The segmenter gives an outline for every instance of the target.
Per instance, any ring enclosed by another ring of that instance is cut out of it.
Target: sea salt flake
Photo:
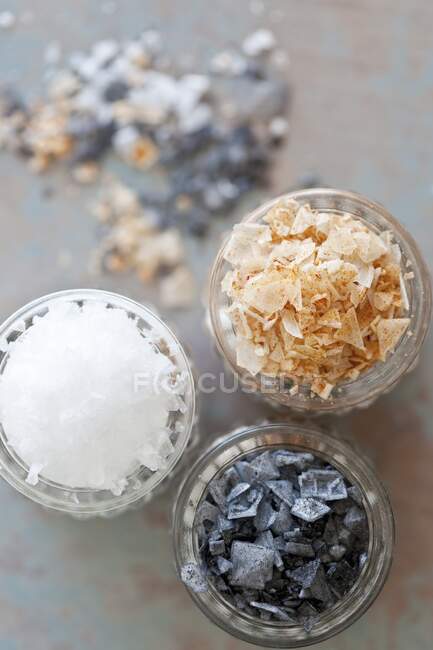
[[[208,591],[208,586],[207,579],[202,569],[198,565],[193,563],[182,565],[181,570],[181,579],[183,583],[195,593],[203,593]]]
[[[377,334],[381,359],[384,361],[388,353],[394,350],[410,323],[410,319],[406,318],[395,318],[393,319],[381,319],[377,327]]]
[[[311,226],[314,224],[315,220],[314,214],[309,206],[303,205],[298,208],[291,230],[291,234],[301,234]]]
[[[246,369],[251,375],[255,376],[264,368],[266,361],[263,357],[258,356],[255,351],[255,346],[247,340],[241,338],[238,339],[236,351],[237,357],[237,364],[242,368]]]
[[[341,327],[336,334],[336,340],[340,340],[353,346],[360,349],[364,349],[364,345],[355,309],[352,307],[341,317]]]
[[[242,294],[243,300],[249,305],[266,314],[271,314],[283,308],[288,299],[289,289],[287,285],[283,280],[267,281],[264,276],[260,275],[251,279],[246,285]]]
[[[296,338],[302,339],[303,335],[295,315],[294,311],[290,309],[285,309],[282,313],[282,322],[283,326],[287,333]]]
[[[253,589],[263,589],[265,585],[272,577],[272,570],[274,558],[274,554],[273,550],[245,542],[238,541],[234,541],[231,548],[231,561],[233,565],[229,583],[233,586],[241,586]]]
[[[273,33],[269,30],[262,28],[251,34],[243,41],[242,48],[246,55],[254,57],[270,51],[274,48],[276,42]]]
[[[312,498],[306,498],[302,497],[297,499],[292,507],[291,512],[293,515],[307,522],[313,522],[321,518],[330,511],[330,508],[319,500]]]

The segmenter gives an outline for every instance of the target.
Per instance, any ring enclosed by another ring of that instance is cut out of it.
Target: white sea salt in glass
[[[4,342],[0,368],[1,474],[15,487],[31,498],[52,507],[85,515],[104,514],[127,506],[150,493],[172,470],[184,451],[190,436],[194,414],[194,389],[190,366],[181,347],[168,328],[150,311],[128,299],[102,291],[84,290],[54,294],[27,305],[0,327],[0,339]]]

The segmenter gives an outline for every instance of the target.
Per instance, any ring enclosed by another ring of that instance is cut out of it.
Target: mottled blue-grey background
[[[33,21],[0,33],[0,81],[18,80],[30,96],[36,96],[41,87],[45,43],[60,40],[66,52],[86,47],[100,37],[128,37],[149,26],[160,29],[171,53],[191,53],[204,67],[213,52],[248,35],[257,25],[269,25],[291,60],[284,72],[293,89],[290,141],[277,159],[272,193],[283,191],[307,171],[318,171],[326,184],[358,191],[385,204],[417,237],[428,262],[433,250],[433,4],[427,0],[266,0],[262,17],[255,17],[247,0],[203,2],[196,0],[121,0],[112,16],[102,13],[100,0],[1,0],[0,11],[10,9],[19,17],[32,11]],[[195,610],[173,572],[169,525],[172,492],[143,510],[109,521],[78,522],[43,511],[1,483],[0,488],[0,650],[151,650],[244,650],[248,647],[222,633]],[[429,650],[433,643],[433,524],[432,339],[428,339],[419,368],[392,393],[370,409],[341,419],[339,426],[370,454],[390,492],[397,520],[397,544],[393,570],[384,591],[370,611],[348,631],[321,646],[329,650]],[[88,270],[89,253],[97,242],[96,226],[86,207],[96,190],[73,185],[64,171],[35,178],[20,161],[0,154],[0,318],[5,317],[26,301],[53,290],[81,286],[99,286],[124,293],[140,300],[152,300],[152,294],[128,277],[95,278]],[[206,398],[202,408],[201,431],[203,438],[255,419],[266,411],[245,397],[216,395]],[[191,351],[199,370],[221,369],[203,328],[200,300],[193,311],[168,316]],[[199,285],[218,245],[218,234],[228,222],[214,226],[214,236],[200,245],[190,244]],[[241,209],[254,205],[264,196],[250,196]],[[47,188],[54,192],[49,200],[43,198]]]

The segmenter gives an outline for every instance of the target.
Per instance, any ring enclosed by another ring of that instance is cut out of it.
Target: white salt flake
[[[6,29],[4,30],[10,29],[15,26],[16,22],[16,16],[10,11],[4,11],[0,13],[0,29]]]
[[[249,35],[244,41],[242,47],[246,55],[254,57],[270,51],[274,48],[276,42],[274,34],[270,30],[264,29],[260,29]]]

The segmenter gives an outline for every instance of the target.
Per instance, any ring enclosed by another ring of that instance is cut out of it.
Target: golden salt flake
[[[289,301],[297,311],[301,311],[303,305],[302,298],[302,291],[300,278],[298,278],[292,282],[288,281],[286,285],[287,295],[288,302]]]
[[[330,218],[328,214],[326,213],[318,213],[316,219],[315,226],[318,231],[326,235],[329,233],[330,223]]]
[[[386,359],[388,352],[394,350],[397,344],[408,327],[411,319],[405,318],[396,318],[394,319],[381,319],[377,326],[377,335],[379,346],[380,356],[383,361]]]
[[[249,326],[247,318],[245,314],[241,305],[235,303],[227,309],[227,313],[229,314],[231,321],[235,329],[237,334],[246,339],[251,339],[253,334],[251,327]]]
[[[291,199],[281,199],[264,217],[264,221],[270,224],[273,231],[280,237],[284,237],[290,234],[290,231],[294,221],[296,212],[300,205],[295,201]]]
[[[379,236],[372,232],[363,232],[361,233],[354,233],[353,237],[356,243],[357,251],[359,257],[364,263],[368,265],[387,253],[388,249],[385,243]]]
[[[234,226],[231,236],[226,246],[224,253],[224,259],[233,265],[247,268],[252,271],[263,269],[267,261],[270,250],[266,242],[272,237],[268,226],[257,224],[245,224],[241,223]]]
[[[358,306],[364,297],[366,292],[366,288],[358,285],[356,284],[352,284],[349,294],[351,303],[352,303],[355,308],[358,307]]]
[[[374,293],[373,299],[373,303],[374,307],[380,311],[386,311],[391,305],[393,300],[393,296],[389,293],[381,291],[378,291]]]
[[[370,288],[374,280],[375,270],[372,264],[368,264],[364,263],[361,259],[354,259],[353,264],[357,269],[358,274],[357,279],[358,283],[363,287]]]
[[[315,216],[311,208],[307,205],[301,205],[298,209],[296,213],[295,219],[291,228],[291,234],[301,234],[315,223]]]
[[[311,388],[312,392],[317,394],[324,400],[328,399],[334,387],[334,385],[330,383],[323,379],[315,378],[311,384]]]
[[[271,314],[282,309],[285,305],[292,291],[292,287],[283,281],[266,282],[264,276],[256,276],[247,282],[243,291],[242,296],[243,300],[249,305],[266,314]]]
[[[236,350],[237,356],[237,365],[242,368],[246,369],[253,376],[257,375],[263,368],[266,362],[265,357],[261,357],[256,354],[255,347],[251,342],[241,338],[237,338],[237,346]]]
[[[414,279],[415,275],[413,272],[408,272],[404,274],[404,279],[407,280]]]
[[[364,345],[355,309],[352,307],[342,316],[341,323],[341,327],[336,334],[336,339],[342,341],[362,350]]]
[[[392,245],[393,245],[394,238],[393,234],[391,230],[386,230],[381,232],[379,236],[385,245],[389,250]]]
[[[320,266],[326,269],[329,274],[332,275],[338,273],[341,268],[343,263],[341,259],[333,259],[328,261],[321,264]]]
[[[233,273],[232,271],[228,271],[221,282],[221,287],[222,291],[226,293],[230,292],[231,289],[233,284]]]
[[[396,264],[400,266],[402,257],[401,250],[398,244],[392,244],[389,248],[389,259],[391,263]]]
[[[339,312],[336,308],[331,308],[322,316],[318,319],[318,323],[323,326],[330,327],[336,329],[340,329],[342,324],[341,325],[341,320]]]
[[[405,282],[404,281],[402,274],[400,272],[400,289],[402,304],[404,310],[408,310],[410,306],[409,299]]]
[[[263,330],[266,332],[272,329],[278,319],[278,315],[270,319],[265,319],[263,325]]]
[[[356,247],[356,243],[354,239],[353,234],[349,228],[336,228],[335,230],[331,230],[328,237],[327,242],[327,247],[336,252],[342,255],[351,255],[354,251]]]
[[[302,330],[300,328],[293,309],[285,309],[282,314],[282,323],[284,328],[287,333],[296,338],[303,338]]]
[[[280,363],[280,362],[284,360],[285,357],[283,349],[280,343],[278,343],[272,351],[269,356],[269,359],[272,361]]]

